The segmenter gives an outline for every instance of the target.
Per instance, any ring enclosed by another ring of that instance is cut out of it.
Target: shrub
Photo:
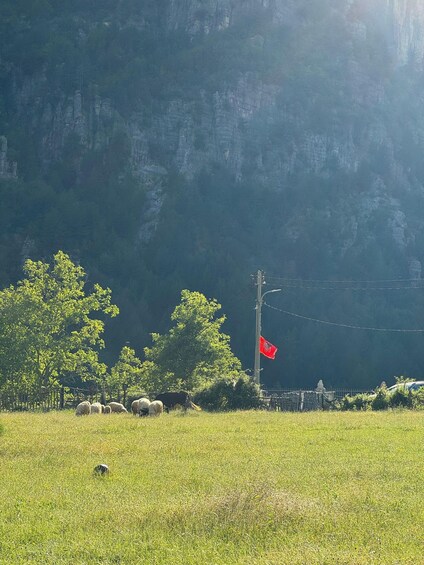
[[[389,400],[390,407],[396,408],[397,407],[401,407],[412,408],[413,404],[412,393],[408,392],[405,388],[402,387],[397,389],[390,395]]]
[[[424,409],[424,387],[417,390],[418,391],[413,391],[411,395],[412,399],[412,407],[415,409]]]
[[[256,409],[262,407],[262,400],[261,400],[259,387],[248,378],[239,377],[234,386],[232,400],[232,410]]]
[[[353,396],[345,396],[342,400],[340,406],[340,410],[366,410],[371,408],[374,411],[385,410],[389,408],[397,408],[402,407],[407,408],[424,409],[424,388],[417,391],[407,391],[405,387],[400,387],[392,393],[388,391],[386,385],[376,388],[374,394],[360,394]]]
[[[371,400],[370,395],[362,393],[357,395],[351,396],[346,395],[342,400],[341,405],[341,410],[368,410],[370,406]]]
[[[373,411],[384,410],[388,409],[390,400],[390,396],[385,385],[376,389],[375,394],[372,398],[371,403],[371,408]]]
[[[200,405],[203,409],[213,411],[222,411],[229,410],[229,398],[231,394],[233,385],[232,383],[225,380],[218,380],[210,386],[197,392],[194,397],[194,402]]]
[[[213,411],[247,410],[260,408],[262,405],[259,388],[249,379],[241,376],[236,382],[225,379],[221,379],[216,381],[211,385],[197,392],[194,397],[194,402],[200,405],[203,409]]]

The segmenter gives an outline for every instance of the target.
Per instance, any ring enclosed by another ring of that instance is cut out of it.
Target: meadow
[[[45,413],[0,413],[0,563],[87,564],[125,564],[134,563],[186,565],[248,565],[367,565],[424,564],[423,508],[424,412],[410,411],[296,414],[263,412],[166,414],[159,418],[137,418],[130,415],[95,415],[77,418],[71,411]],[[101,462],[110,467],[109,476],[95,476],[92,469]]]

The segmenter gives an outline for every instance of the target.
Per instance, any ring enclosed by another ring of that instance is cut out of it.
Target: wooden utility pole
[[[281,292],[282,289],[272,289],[263,293],[262,288],[266,283],[264,273],[259,269],[254,277],[256,278],[255,284],[257,288],[257,294],[255,310],[256,310],[255,352],[254,367],[254,381],[260,388],[260,338],[262,333],[261,322],[261,313],[264,296],[270,293]]]
[[[261,323],[262,293],[262,287],[265,283],[263,271],[258,270],[256,276],[256,280],[257,294],[255,310],[256,310],[256,320],[255,343],[254,373],[254,382],[258,385],[260,385],[260,345],[261,327]]]

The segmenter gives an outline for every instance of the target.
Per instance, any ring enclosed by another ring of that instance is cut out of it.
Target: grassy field
[[[39,414],[0,414],[0,563],[86,564],[211,564],[315,565],[424,564],[424,480],[422,474],[424,459],[424,412],[324,413],[296,414],[257,412],[219,414],[193,413],[141,419],[128,415],[76,417],[70,412]],[[99,462],[110,465],[109,477],[95,477],[92,470]]]

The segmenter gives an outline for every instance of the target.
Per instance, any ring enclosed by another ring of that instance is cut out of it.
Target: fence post
[[[63,410],[64,408],[64,387],[62,384],[60,391],[60,409]]]
[[[299,408],[300,412],[303,412],[304,406],[304,391],[300,391],[300,403]]]

